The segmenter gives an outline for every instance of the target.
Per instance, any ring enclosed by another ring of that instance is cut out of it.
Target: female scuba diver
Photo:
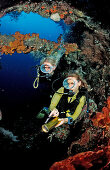
[[[51,111],[49,117],[59,117],[59,123],[55,126],[57,127],[65,123],[72,124],[78,118],[81,113],[83,107],[86,102],[86,97],[85,90],[87,90],[87,85],[86,81],[81,79],[81,78],[78,74],[74,73],[73,74],[69,74],[66,78],[65,80],[64,78],[63,85],[65,87],[61,87],[54,95],[51,101],[49,108]],[[82,90],[83,87],[83,92]]]
[[[86,115],[88,115],[87,111],[93,112],[97,109],[97,105],[95,104],[93,100],[90,99],[89,102],[89,107],[88,109],[87,98],[88,86],[86,81],[82,79],[80,75],[76,73],[71,73],[73,74],[68,74],[63,81],[63,86],[56,91],[51,100],[51,102],[48,110],[46,114],[48,115],[47,121],[42,126],[42,131],[47,133],[48,131],[49,133],[49,137],[51,141],[53,139],[53,135],[56,138],[62,143],[66,140],[67,142],[67,138],[72,134],[73,135],[72,131],[74,131],[75,127],[78,123],[81,125],[84,119],[84,118],[89,117]],[[53,129],[52,130],[52,131],[49,130]],[[79,125],[78,128],[79,130]]]

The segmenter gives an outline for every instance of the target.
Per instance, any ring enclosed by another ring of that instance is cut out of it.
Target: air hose
[[[34,88],[38,88],[39,83],[39,79],[40,75],[38,72],[36,79],[34,81],[33,86]]]

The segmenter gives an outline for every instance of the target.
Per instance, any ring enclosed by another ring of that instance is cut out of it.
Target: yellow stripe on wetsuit
[[[86,101],[86,97],[84,96],[82,96],[79,101],[79,103],[77,107],[76,108],[75,112],[71,115],[69,110],[66,111],[66,117],[72,117],[74,121],[76,119],[77,119],[81,112],[84,105]],[[57,93],[54,94],[51,101],[49,108],[51,111],[55,108],[57,107],[55,106],[57,106],[64,92],[64,87],[60,87],[62,88],[58,89]],[[71,97],[68,97],[68,104],[70,101],[73,102],[75,100],[78,93],[79,92],[75,93],[76,94]],[[58,94],[61,93],[62,93],[62,94]]]

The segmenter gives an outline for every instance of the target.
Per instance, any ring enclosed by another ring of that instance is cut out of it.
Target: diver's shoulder
[[[64,87],[60,87],[57,91],[58,92],[64,93]]]

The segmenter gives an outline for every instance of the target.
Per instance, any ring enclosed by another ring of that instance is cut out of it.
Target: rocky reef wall
[[[74,39],[74,35],[72,30],[66,38],[66,40],[63,45],[65,49],[65,53],[63,56],[63,60],[66,61],[65,70],[66,72],[70,69],[76,70],[77,69],[80,73],[87,81],[89,85],[89,96],[98,104],[98,109],[96,113],[92,113],[89,118],[85,119],[82,129],[82,133],[79,139],[77,139],[71,143],[68,149],[68,156],[72,156],[63,161],[59,162],[52,165],[50,169],[74,169],[83,168],[87,169],[96,167],[105,169],[110,167],[110,104],[110,43],[110,28],[103,28],[103,23],[95,22],[93,18],[89,16],[83,11],[69,5],[69,3],[61,1],[41,2],[25,2],[19,3],[14,6],[9,7],[2,10],[0,14],[1,17],[7,13],[11,11],[24,11],[28,14],[30,11],[35,12],[45,17],[51,17],[52,15],[58,13],[59,19],[63,19],[66,24],[78,23],[77,33],[76,36],[80,43],[74,42],[69,43],[69,36]],[[33,33],[32,35],[28,34],[24,35],[18,32],[13,35],[0,35],[0,50],[1,54],[11,54],[11,55],[15,52],[19,53],[40,52],[44,53],[48,56],[50,55],[57,49],[61,42],[58,39],[58,43],[52,42],[45,39],[40,39],[38,34]],[[82,27],[82,32],[78,31]],[[61,69],[62,70],[61,75],[65,72]]]

